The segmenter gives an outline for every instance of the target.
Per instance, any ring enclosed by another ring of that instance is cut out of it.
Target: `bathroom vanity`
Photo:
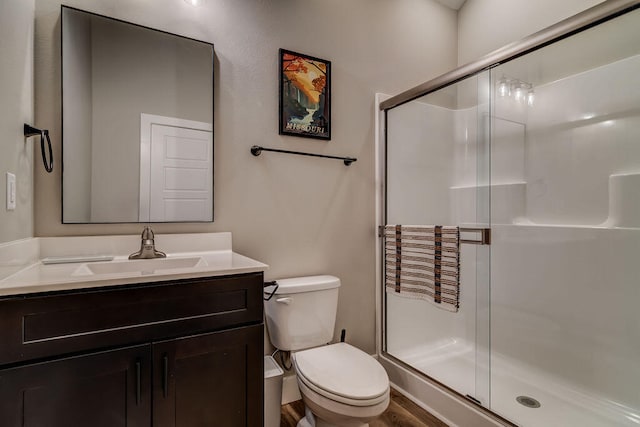
[[[0,358],[0,418],[3,426],[105,426],[194,426],[199,425],[262,426],[263,408],[263,272],[267,266],[227,250],[193,254],[184,259],[199,259],[196,267],[173,267],[167,270],[135,271],[146,262],[117,260],[103,265],[130,266],[127,272],[118,272],[114,269],[93,269],[107,273],[86,274],[88,263],[46,266],[39,262],[10,277],[0,280]],[[31,289],[20,282],[38,276]],[[67,272],[70,283],[62,281],[63,271]],[[181,255],[169,255],[169,259],[181,259]]]

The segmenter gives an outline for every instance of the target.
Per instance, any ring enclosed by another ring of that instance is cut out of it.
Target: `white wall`
[[[609,176],[616,174],[640,174],[640,118],[637,113],[637,107],[640,103],[640,92],[631,88],[640,87],[640,56],[636,56],[539,87],[537,91],[539,103],[530,109],[527,122],[526,179],[529,185],[527,193],[527,218],[539,224],[586,225],[596,226],[605,223],[609,216]],[[635,191],[623,197],[628,200],[640,201],[640,196]],[[640,218],[632,224],[611,224],[621,226],[640,227]]]
[[[1,0],[0,5],[0,179],[0,243],[33,236],[33,146],[39,145],[39,138],[29,138],[26,143],[23,134],[23,123],[44,126],[44,123],[33,123],[33,82],[34,0]],[[15,173],[17,188],[17,207],[15,211],[6,211],[6,172]]]
[[[514,42],[578,13],[601,2],[603,0],[535,0],[467,0],[458,13],[458,65],[462,65],[473,61],[488,53],[510,43]]]
[[[203,8],[193,8],[181,0],[138,2],[115,0],[74,0],[65,4],[214,43],[216,48],[214,116],[215,173],[214,224],[160,224],[154,227],[155,233],[233,231],[235,250],[270,264],[267,279],[321,273],[334,274],[343,280],[336,328],[347,328],[347,340],[369,352],[374,352],[375,251],[376,237],[374,211],[374,96],[376,92],[396,93],[450,70],[456,63],[456,12],[430,0],[352,0],[264,1],[208,0]],[[278,83],[277,60],[279,47],[299,51],[332,61],[332,141],[326,142],[278,135]],[[59,66],[59,0],[36,0],[36,111],[37,119],[51,128],[58,160],[60,155]],[[140,233],[141,225],[60,225],[59,169],[52,176],[36,173],[36,234],[40,236]],[[341,162],[268,153],[255,159],[248,150],[254,144],[288,149],[358,157],[358,161],[347,168]]]

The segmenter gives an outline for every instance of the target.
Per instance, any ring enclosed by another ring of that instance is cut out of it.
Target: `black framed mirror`
[[[212,44],[65,6],[61,8],[62,73],[62,138],[63,144],[62,223],[198,222],[213,222],[213,76],[214,48]]]

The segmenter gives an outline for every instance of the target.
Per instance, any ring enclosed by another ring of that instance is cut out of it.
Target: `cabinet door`
[[[153,399],[154,405],[153,421],[154,427],[210,427],[214,426],[235,427],[257,427],[263,425],[263,324],[162,342],[153,345],[154,373]]]
[[[151,402],[150,384],[151,368],[151,345],[145,345],[33,364],[21,367],[0,370],[0,424],[4,427],[129,427],[150,426]]]

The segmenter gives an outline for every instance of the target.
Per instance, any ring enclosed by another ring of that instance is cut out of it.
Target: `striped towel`
[[[385,249],[385,285],[387,292],[393,292],[400,296],[422,299],[426,300],[447,311],[457,312],[459,308],[460,233],[458,227],[433,225],[386,225],[384,229]]]

